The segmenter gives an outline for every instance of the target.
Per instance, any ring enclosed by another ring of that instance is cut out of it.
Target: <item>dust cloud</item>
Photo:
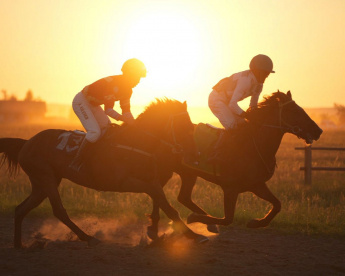
[[[132,218],[128,219],[114,220],[116,219],[101,219],[94,217],[87,217],[89,218],[77,219],[73,219],[73,222],[86,233],[98,239],[103,243],[108,243],[125,245],[130,246],[144,246],[149,245],[151,241],[146,234],[148,224],[149,226],[149,221],[143,222]],[[28,247],[46,247],[54,243],[54,244],[70,242],[80,242],[79,238],[66,226],[61,222],[56,219],[46,219],[42,224],[31,236],[31,245]],[[161,222],[159,226],[159,232],[158,234],[162,240],[167,239],[173,235],[172,223],[165,223]],[[189,246],[192,241],[180,236],[179,238],[170,240],[169,244],[180,251],[184,247]],[[211,233],[207,230],[206,225],[196,223],[189,226],[193,231],[211,238],[216,235]],[[152,246],[157,246],[153,242]]]
[[[124,244],[132,246],[135,246],[142,242],[142,238],[146,233],[146,228],[148,224],[141,223],[132,219],[126,221],[125,219],[119,220],[105,219],[101,219],[93,217],[81,219],[73,219],[73,222],[87,234],[95,237],[103,242]],[[61,222],[55,219],[44,220],[43,225],[33,234],[32,239],[44,240],[48,243],[54,241],[66,242],[67,241],[79,241],[78,237],[66,226]]]

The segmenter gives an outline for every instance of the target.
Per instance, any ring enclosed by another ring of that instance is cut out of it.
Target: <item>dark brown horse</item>
[[[217,232],[215,225],[229,225],[233,221],[236,203],[239,194],[248,191],[271,203],[273,207],[264,218],[252,220],[246,225],[251,228],[266,227],[281,209],[281,203],[272,193],[265,183],[274,175],[276,163],[275,155],[280,145],[284,133],[291,133],[309,143],[320,138],[322,131],[312,119],[307,115],[305,111],[294,102],[290,92],[284,93],[279,91],[264,99],[256,108],[247,110],[249,123],[232,133],[224,148],[224,161],[218,161],[216,167],[221,172],[219,176],[194,169],[181,163],[177,164],[175,171],[180,175],[182,182],[178,200],[193,212],[188,218],[187,223],[200,222],[208,225],[208,231]],[[224,218],[217,218],[209,215],[192,201],[191,196],[197,177],[201,177],[220,186],[224,193]],[[152,224],[148,229],[148,236],[155,238],[157,233],[158,204],[153,203]]]
[[[76,147],[68,143],[74,133],[63,130],[52,129],[43,131],[28,140],[13,138],[0,138],[0,152],[4,153],[1,165],[7,160],[9,173],[14,173],[20,166],[29,177],[32,187],[32,194],[15,208],[15,214],[14,246],[18,248],[22,247],[21,234],[22,221],[26,215],[48,197],[55,216],[66,225],[83,241],[87,241],[90,246],[100,242],[93,237],[88,235],[72,222],[62,204],[58,189],[59,184],[64,177],[80,185],[101,191],[107,191],[145,193],[150,196],[174,223],[175,230],[198,242],[208,241],[206,237],[196,234],[185,225],[181,219],[178,212],[169,204],[163,191],[160,180],[172,176],[173,168],[171,160],[184,158],[196,160],[196,150],[193,138],[193,125],[187,112],[187,105],[174,100],[166,100],[155,101],[138,117],[133,126],[125,125],[110,128],[104,137],[96,143],[89,153],[80,171],[76,172],[68,167],[74,155],[69,153]]]

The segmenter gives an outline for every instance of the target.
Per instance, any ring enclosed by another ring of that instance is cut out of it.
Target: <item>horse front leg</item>
[[[194,174],[181,173],[180,175],[181,181],[181,188],[178,197],[178,201],[189,209],[194,213],[196,214],[207,215],[207,214],[203,209],[193,202],[192,197],[192,192],[196,182],[197,176]],[[214,224],[210,224],[206,226],[208,230],[209,231],[213,233],[219,233],[218,226]],[[193,215],[192,213],[187,219],[187,224],[191,223],[190,219]]]
[[[223,187],[224,195],[224,211],[225,215],[224,218],[218,218],[208,215],[196,214],[194,213],[189,216],[189,221],[190,223],[197,222],[203,223],[209,225],[215,224],[218,225],[222,225],[226,226],[232,223],[233,221],[236,204],[238,196],[238,192],[235,191],[231,189],[224,189]]]
[[[268,212],[264,218],[260,219],[254,219],[248,222],[247,227],[252,228],[266,227],[280,211],[281,209],[281,203],[272,193],[267,186],[266,183],[262,183],[259,185],[254,187],[251,191],[252,192],[259,197],[269,202],[273,205],[273,208]]]

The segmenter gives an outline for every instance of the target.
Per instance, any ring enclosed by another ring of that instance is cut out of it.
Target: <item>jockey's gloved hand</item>
[[[135,120],[131,112],[127,112],[123,113],[121,118],[124,122],[129,124],[133,124]]]

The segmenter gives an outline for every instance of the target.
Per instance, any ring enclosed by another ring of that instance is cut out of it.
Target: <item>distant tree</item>
[[[336,109],[338,117],[339,124],[343,125],[344,123],[345,125],[345,106],[340,104],[334,103],[334,108]]]
[[[3,95],[3,100],[7,100],[7,91],[4,89],[1,90],[1,91]]]
[[[331,116],[327,113],[322,113],[320,116],[321,121],[326,121],[331,120],[330,117]]]
[[[33,94],[31,90],[28,90],[25,97],[24,101],[33,101]]]
[[[11,101],[17,101],[17,95],[16,97],[13,93],[8,100]]]

